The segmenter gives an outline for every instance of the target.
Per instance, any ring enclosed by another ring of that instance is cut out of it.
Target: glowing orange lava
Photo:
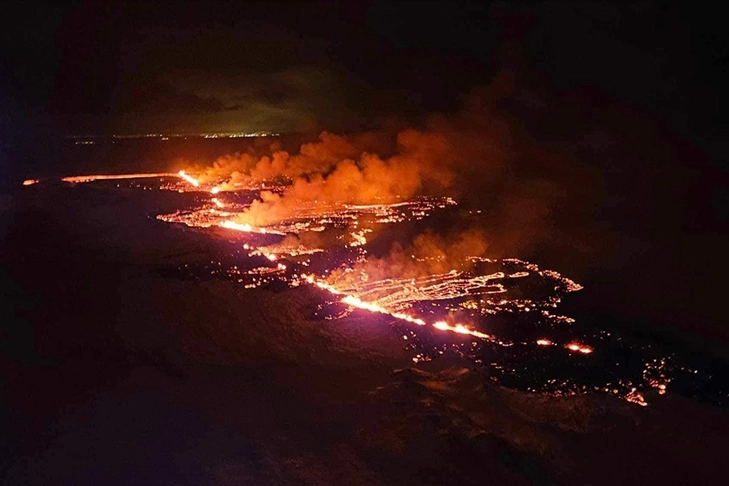
[[[62,178],[62,181],[70,183],[85,183],[100,180],[117,180],[132,179],[149,178],[172,177],[176,177],[178,174],[170,173],[140,173],[136,174],[116,174],[110,175],[106,174],[96,175],[71,176]]]
[[[221,223],[220,224],[221,227],[238,231],[247,232],[255,232],[251,225],[238,223],[228,220]]]
[[[179,221],[189,225],[206,227],[216,225],[227,229],[248,233],[285,236],[302,231],[322,231],[326,225],[338,219],[352,222],[348,247],[361,247],[367,244],[366,234],[373,230],[359,227],[360,214],[373,214],[379,224],[397,223],[402,221],[422,218],[435,209],[457,204],[452,198],[441,200],[406,201],[382,204],[301,207],[294,223],[285,223],[272,227],[255,227],[249,223],[223,218],[240,214],[241,209],[232,208],[227,212],[217,211],[228,207],[216,195],[222,191],[219,186],[209,188],[211,205],[190,213],[181,213],[158,218],[168,221]],[[505,293],[506,289],[499,281],[507,277],[503,272],[486,275],[469,276],[455,270],[448,273],[431,275],[416,279],[387,279],[380,281],[363,281],[356,287],[333,285],[311,275],[304,277],[305,281],[342,298],[341,302],[354,308],[387,315],[403,321],[422,326],[428,325],[425,320],[405,312],[412,301],[425,300],[438,301],[471,296]],[[67,177],[62,180],[73,183],[90,182],[98,180],[168,177],[178,177],[197,189],[201,187],[200,181],[183,170],[176,173],[151,173],[108,175],[91,175]],[[440,320],[429,325],[441,331],[470,336],[507,346],[512,344],[498,341],[494,336],[474,329],[462,323],[450,323],[445,320]],[[284,270],[286,265],[278,262],[279,256],[265,247],[251,248],[247,244],[243,247],[253,249],[252,255],[262,255],[272,262],[277,262],[277,270]],[[529,271],[520,271],[507,276],[512,279],[528,277],[530,271],[540,272],[536,265],[513,259],[509,261],[524,263]],[[570,351],[586,354],[594,352],[591,347],[573,341],[564,347]],[[551,271],[543,271],[545,275],[561,279],[568,284],[568,291],[579,290],[580,286]],[[532,311],[530,301],[514,302],[516,307],[526,312]],[[290,250],[290,255],[311,253],[322,249],[309,250],[297,248]],[[556,344],[547,339],[539,339],[535,342],[539,346],[550,346]]]
[[[23,186],[28,186],[36,184],[40,182],[38,179],[28,179],[23,181]]]
[[[424,320],[402,312],[393,312],[385,308],[373,303],[364,301],[353,295],[345,295],[341,300],[341,302],[361,310],[365,310],[376,313],[385,314],[401,320],[423,326],[428,325]],[[488,334],[473,330],[462,324],[451,325],[444,321],[438,321],[430,325],[435,329],[473,336],[482,339],[493,340],[493,336]],[[308,282],[335,295],[341,295],[341,292],[331,285],[317,279],[311,275],[307,275],[303,278]]]
[[[250,224],[244,223],[239,223],[227,220],[220,223],[221,227],[238,231],[251,233],[270,234],[284,235],[286,234],[281,232],[265,229],[267,228],[253,228]]]
[[[636,388],[632,388],[630,392],[625,396],[625,400],[631,403],[644,407],[648,405],[643,396],[640,392],[638,392]]]
[[[199,187],[200,185],[198,180],[188,175],[184,170],[180,170],[178,173],[179,177],[183,178],[185,180],[195,187]]]
[[[589,354],[593,352],[593,348],[583,345],[582,344],[573,342],[574,343],[570,343],[565,346],[568,350],[585,354]]]

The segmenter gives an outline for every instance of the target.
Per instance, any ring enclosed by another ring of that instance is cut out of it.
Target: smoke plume
[[[431,115],[417,127],[396,131],[391,128],[357,134],[339,135],[323,132],[316,142],[303,144],[297,151],[286,151],[276,144],[220,158],[202,174],[201,180],[217,183],[222,190],[273,184],[275,188],[264,192],[240,217],[239,222],[257,226],[269,225],[343,204],[374,204],[389,203],[421,194],[446,194],[455,198],[462,206],[483,209],[480,219],[471,221],[472,225],[488,236],[490,256],[529,256],[529,251],[539,251],[555,229],[590,220],[589,210],[600,196],[599,180],[589,164],[582,163],[577,155],[581,133],[589,134],[590,126],[565,122],[556,125],[549,115],[560,100],[547,97],[511,70],[503,70],[490,85],[474,89],[465,97],[462,109],[456,113]],[[568,124],[572,134],[570,140],[535,136]],[[560,239],[567,252],[571,239]]]
[[[360,136],[352,139],[323,133],[319,143],[303,145],[300,153],[294,156],[282,151],[276,153],[271,157],[262,157],[245,172],[236,171],[231,174],[231,180],[262,181],[284,178],[293,181],[281,194],[265,191],[240,217],[240,222],[260,226],[267,225],[294,217],[301,212],[302,205],[312,208],[346,204],[376,204],[389,203],[413,196],[421,190],[426,183],[431,183],[438,187],[448,187],[454,178],[449,166],[453,161],[453,151],[447,138],[440,134],[409,129],[398,134],[396,140],[397,146],[396,153],[389,158],[359,150],[376,144],[378,137],[373,135]],[[237,158],[236,163],[250,164],[251,156]]]
[[[329,277],[329,281],[334,284],[348,286],[363,282],[387,279],[415,278],[454,271],[468,270],[472,264],[471,257],[482,257],[486,255],[489,245],[484,232],[478,229],[468,229],[463,231],[440,235],[430,231],[417,235],[409,246],[404,246],[399,243],[395,243],[388,254],[380,258],[370,257],[351,268],[335,270]]]

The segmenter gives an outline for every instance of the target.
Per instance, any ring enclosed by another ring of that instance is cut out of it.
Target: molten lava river
[[[285,190],[284,186],[267,185],[236,187],[201,182],[184,171],[177,173],[136,174],[64,177],[63,181],[72,184],[112,181],[119,187],[191,193],[194,203],[170,213],[154,215],[161,222],[199,228],[214,239],[224,232],[237,232],[242,252],[235,258],[203,264],[185,265],[177,270],[186,276],[225,279],[249,289],[312,286],[321,300],[316,303],[320,319],[337,320],[355,312],[369,313],[372,324],[390,326],[417,363],[433,360],[449,352],[483,370],[485,379],[512,388],[562,397],[583,393],[607,393],[641,406],[668,391],[727,403],[727,394],[716,390],[709,371],[690,365],[665,347],[578,322],[557,312],[563,296],[583,287],[558,273],[516,258],[495,260],[480,256],[464,256],[461,261],[439,264],[437,255],[425,257],[401,251],[398,259],[374,258],[372,245],[403,228],[453,216],[458,202],[446,197],[418,197],[379,204],[359,205],[303,201],[269,218],[251,214],[260,200],[275,198]],[[32,185],[40,181],[30,180],[23,185]]]

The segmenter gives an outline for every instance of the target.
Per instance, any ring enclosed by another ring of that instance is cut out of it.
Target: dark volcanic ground
[[[2,197],[0,245],[2,406],[0,446],[0,472],[3,484],[650,484],[708,484],[721,478],[727,464],[725,445],[729,430],[728,411],[676,396],[647,396],[651,406],[643,408],[603,395],[560,398],[529,394],[485,384],[482,374],[453,356],[414,366],[399,334],[368,314],[356,313],[345,319],[328,321],[317,318],[310,288],[247,291],[231,282],[182,280],[160,270],[185,263],[211,260],[235,244],[157,221],[151,215],[175,209],[179,194],[39,184]]]

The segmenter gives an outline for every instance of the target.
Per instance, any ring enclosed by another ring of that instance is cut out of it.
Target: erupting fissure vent
[[[449,197],[391,197],[366,204],[308,197],[297,199],[284,187],[251,180],[238,186],[226,180],[201,181],[184,170],[174,173],[68,176],[62,180],[72,184],[114,180],[132,185],[136,179],[155,179],[146,186],[194,195],[174,212],[157,215],[158,220],[200,228],[222,228],[209,234],[211,238],[229,231],[239,232],[242,256],[232,264],[213,262],[202,270],[209,276],[224,278],[253,290],[277,282],[292,288],[308,284],[321,291],[321,309],[338,304],[346,310],[335,313],[339,318],[360,310],[389,322],[413,353],[413,362],[433,359],[449,351],[489,370],[488,377],[498,383],[531,391],[564,395],[588,392],[605,392],[645,407],[644,391],[650,388],[663,395],[676,374],[696,374],[695,370],[673,364],[671,359],[650,346],[639,348],[644,356],[639,365],[619,366],[613,351],[627,345],[628,341],[554,312],[565,295],[582,287],[556,272],[519,259],[489,259],[483,236],[473,231],[443,238],[428,232],[417,235],[411,245],[393,244],[389,253],[382,253],[382,242],[387,242],[388,227],[413,229],[420,220],[452,217],[457,203]],[[288,197],[284,211],[279,203],[283,193]],[[372,254],[375,243],[380,246],[379,257]],[[273,212],[261,217],[261,207]],[[26,180],[23,185],[34,185],[38,180]]]

